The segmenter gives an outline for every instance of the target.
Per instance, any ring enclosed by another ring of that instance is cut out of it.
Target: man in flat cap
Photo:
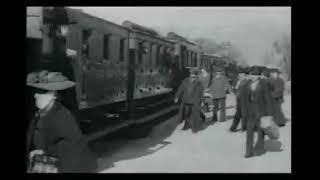
[[[219,109],[220,111],[220,117],[219,121],[223,123],[226,119],[225,110],[226,112],[226,91],[231,92],[232,92],[231,85],[230,85],[228,80],[223,74],[223,68],[217,66],[214,78],[212,78],[212,79],[209,86],[209,91],[212,95],[213,102],[214,106],[213,115],[213,121],[218,121],[218,116],[217,114]]]
[[[283,96],[284,90],[284,84],[285,86],[284,80],[279,77],[279,73],[280,73],[279,69],[275,68],[271,68],[270,71],[270,76],[269,81],[271,93],[271,97],[274,110],[274,119],[277,125],[281,127],[286,125],[287,120],[282,111],[281,104],[282,104],[284,100]]]
[[[236,112],[233,121],[231,128],[230,126],[230,131],[233,132],[235,132],[241,118],[241,128],[243,132],[246,128],[245,127],[246,117],[246,113],[245,109],[247,105],[246,102],[244,92],[245,86],[248,82],[247,75],[247,69],[243,67],[240,67],[238,71],[238,80],[235,87],[236,97]]]
[[[184,79],[182,83],[179,87],[176,93],[174,102],[177,103],[179,98],[180,100],[181,98],[181,105],[179,110],[178,119],[180,121],[185,121],[185,123],[183,129],[184,130],[191,128],[193,132],[196,132],[200,130],[202,125],[200,116],[201,108],[201,103],[203,96],[204,92],[204,88],[200,80],[198,79],[199,71],[197,68],[192,68],[190,71],[190,76]]]

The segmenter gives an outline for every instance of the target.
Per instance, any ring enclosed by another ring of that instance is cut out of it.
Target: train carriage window
[[[188,58],[188,52],[186,50],[184,53],[184,59],[186,67],[190,66],[189,65]]]
[[[194,58],[192,57],[194,57],[193,52],[191,52],[191,56],[192,66],[195,66]]]
[[[191,59],[193,63],[193,66],[196,66],[196,64],[194,56],[194,52],[191,52]]]
[[[152,52],[153,45],[154,44],[150,43],[150,52],[149,56],[150,54],[149,59],[149,64],[152,65],[152,56],[153,50]]]
[[[89,55],[89,38],[92,32],[90,29],[84,29],[82,32],[82,53],[83,55],[88,57]]]
[[[188,54],[188,51],[186,51],[186,58],[187,66],[190,66]]]
[[[186,50],[184,54],[185,54],[185,58],[186,66],[188,67],[189,66],[188,55],[188,51]]]
[[[189,57],[190,65],[193,66],[192,53],[192,51],[189,52]]]
[[[162,46],[158,45],[156,49],[156,66],[158,66],[160,61],[160,47]]]
[[[203,63],[203,57],[201,57],[201,68],[204,64]]]
[[[189,57],[189,51],[186,51],[186,56],[187,66],[190,66]]]
[[[144,51],[143,53],[144,49],[143,42],[139,42],[138,45],[139,49],[138,54],[138,64],[142,64],[143,59],[143,55]]]
[[[109,60],[110,56],[109,58],[110,52],[110,44],[111,34],[106,34],[105,36],[104,34],[103,45],[103,57],[105,60]]]
[[[190,59],[192,66],[196,66],[194,64],[193,53],[194,52],[190,52]]]
[[[192,66],[194,66],[192,56],[192,52],[191,50],[189,54],[190,64]]]
[[[190,56],[192,63],[193,66],[196,66],[196,64],[194,60],[194,52],[191,52],[191,56]]]
[[[192,64],[190,56],[191,52],[189,50],[187,54],[188,60],[189,67],[190,66],[192,66]]]
[[[125,55],[125,39],[123,38],[121,39],[120,40],[120,44],[119,57],[119,61],[124,61]]]

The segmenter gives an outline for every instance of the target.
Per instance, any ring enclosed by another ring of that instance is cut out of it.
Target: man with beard
[[[265,152],[264,145],[264,137],[265,133],[263,131],[260,127],[260,119],[265,116],[272,116],[272,105],[269,97],[268,96],[268,88],[266,88],[260,78],[262,69],[257,66],[253,66],[250,70],[250,79],[247,84],[245,89],[246,93],[247,104],[246,113],[247,111],[246,138],[246,151],[245,158],[249,158],[255,155],[260,155]],[[253,147],[254,141],[254,133],[256,129],[258,133],[258,139],[255,148]]]
[[[236,113],[233,120],[232,126],[230,127],[230,131],[233,132],[235,132],[241,118],[241,128],[243,132],[246,128],[245,127],[246,117],[246,113],[245,109],[247,105],[246,102],[244,92],[245,92],[244,89],[245,86],[248,81],[246,76],[246,69],[244,68],[239,68],[238,75],[238,80],[235,87],[236,97]]]
[[[182,102],[179,110],[178,119],[180,121],[185,121],[185,123],[183,127],[183,130],[187,130],[187,129],[191,128],[193,132],[196,132],[200,130],[202,125],[200,116],[201,108],[201,103],[203,96],[204,89],[202,83],[198,80],[199,70],[195,68],[194,68],[190,70],[190,75],[188,78],[184,79],[182,83],[178,89],[177,93],[176,93],[174,102],[177,103],[179,98],[181,98],[181,102]]]

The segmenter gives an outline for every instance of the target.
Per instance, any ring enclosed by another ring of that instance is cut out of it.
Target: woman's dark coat
[[[34,144],[34,149],[42,149],[49,156],[57,157],[60,162],[58,166],[59,172],[95,172],[97,168],[97,164],[96,159],[90,151],[88,145],[87,141],[82,134],[77,123],[75,119],[70,112],[64,106],[57,102],[55,103],[48,113],[43,116],[37,121],[37,117],[33,119],[28,129],[27,140],[27,151],[29,155],[31,145]],[[38,127],[38,131],[36,130]]]
[[[177,92],[175,96],[175,98],[181,98],[181,103],[178,115],[178,120],[181,121],[183,116],[183,105],[188,98],[189,102],[191,100],[193,103],[191,115],[191,120],[190,124],[191,128],[193,131],[197,131],[201,129],[201,120],[200,116],[201,108],[201,103],[203,96],[204,92],[204,88],[201,82],[202,81],[197,80],[193,86],[194,86],[191,97],[186,95],[185,91],[191,84],[190,80],[189,78],[185,78],[182,83],[179,87]]]

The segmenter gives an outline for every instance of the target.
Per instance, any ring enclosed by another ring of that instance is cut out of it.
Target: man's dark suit
[[[245,87],[248,82],[248,80],[246,79],[242,79],[244,80],[241,80],[236,90],[236,112],[232,125],[230,129],[231,131],[235,131],[241,119],[241,129],[244,130],[246,129],[246,113],[245,109],[247,105],[245,99]]]
[[[253,155],[254,153],[253,142],[254,144],[254,132],[256,128],[258,132],[258,140],[256,144],[257,153],[265,151],[264,150],[264,134],[261,128],[260,127],[260,118],[264,116],[271,116],[272,114],[272,108],[271,101],[268,90],[269,90],[266,86],[264,82],[265,81],[257,80],[259,81],[255,89],[250,88],[252,83],[254,83],[250,80],[249,80],[245,88],[244,92],[247,105],[245,110],[247,114],[247,120],[246,129],[247,127],[246,136],[247,139],[246,144],[246,155]]]

